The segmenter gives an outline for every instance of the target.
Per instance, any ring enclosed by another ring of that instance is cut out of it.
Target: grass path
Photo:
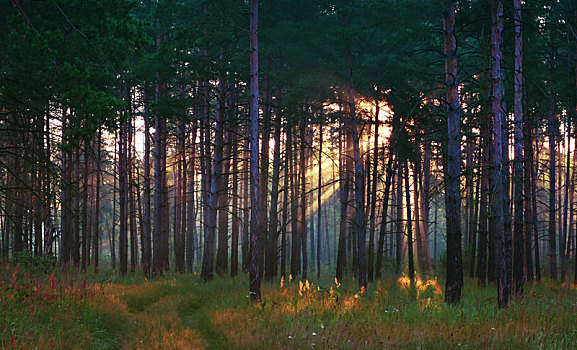
[[[0,349],[222,349],[401,348],[449,349],[462,347],[497,349],[577,349],[577,290],[575,285],[569,286],[546,280],[540,284],[526,285],[523,297],[515,297],[507,310],[496,309],[495,287],[477,288],[474,282],[468,279],[461,305],[451,306],[444,303],[442,285],[435,278],[418,280],[413,284],[406,278],[390,277],[373,284],[363,294],[357,291],[354,281],[341,284],[326,280],[319,286],[296,280],[263,284],[263,302],[256,305],[249,302],[246,278],[217,278],[209,283],[203,283],[197,275],[170,275],[150,282],[138,274],[120,278],[111,271],[90,276],[73,272],[30,275],[12,266],[0,264]]]
[[[230,293],[218,286],[214,286],[215,290],[211,290],[194,278],[181,277],[177,279],[173,277],[172,279],[163,279],[155,282],[130,285],[111,284],[106,287],[106,292],[125,306],[128,317],[128,330],[120,340],[123,349],[225,349],[230,348],[226,338],[219,330],[214,327],[211,318],[212,312],[217,306],[219,298],[231,298]]]
[[[238,349],[305,348],[423,348],[442,349],[466,346],[476,348],[577,348],[577,294],[574,289],[549,284],[527,287],[525,297],[515,300],[508,310],[498,310],[494,304],[494,288],[470,288],[465,295],[462,305],[453,307],[444,304],[441,289],[435,280],[424,281],[411,291],[404,280],[392,280],[373,286],[364,294],[360,294],[350,287],[333,285],[326,289],[293,281],[281,287],[277,284],[263,286],[263,304],[254,306],[248,302],[244,280],[218,279],[208,284],[189,276],[174,277],[137,284],[111,284],[105,292],[119,299],[126,308],[130,325],[120,341],[123,349]]]

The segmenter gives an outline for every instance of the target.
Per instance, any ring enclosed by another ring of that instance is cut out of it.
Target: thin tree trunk
[[[367,278],[369,282],[372,282],[374,274],[374,245],[376,226],[376,220],[377,186],[378,164],[378,158],[379,154],[378,143],[379,117],[380,108],[378,99],[375,99],[375,122],[373,138],[374,138],[373,149],[373,158],[372,179],[370,209],[369,241],[367,265]],[[383,251],[382,250],[382,246],[378,247]],[[382,240],[378,241],[382,243]]]
[[[521,4],[521,0],[514,0],[515,38],[515,77],[514,81],[515,103],[514,110],[515,122],[514,133],[515,137],[514,152],[514,206],[515,210],[514,215],[514,243],[515,247],[514,252],[514,285],[516,295],[523,294],[524,272],[523,274],[524,246],[523,195],[523,91],[523,55],[521,24],[522,24]]]
[[[556,245],[556,229],[555,225],[556,209],[556,191],[555,184],[557,179],[556,174],[556,136],[557,132],[556,119],[554,107],[554,92],[553,83],[551,80],[549,88],[549,106],[547,130],[548,130],[549,152],[549,210],[548,233],[548,253],[550,261],[550,278],[556,280],[557,276]],[[552,79],[553,62],[549,62],[551,66],[550,77]],[[549,60],[553,60],[552,56]]]
[[[269,221],[267,245],[265,268],[265,279],[270,280],[276,276],[277,272],[277,267],[278,257],[277,253],[278,231],[278,208],[279,194],[280,160],[281,128],[281,108],[279,100],[280,96],[277,95],[276,104],[274,110],[274,114],[276,119],[275,126],[273,157],[273,170],[271,186],[271,199]]]
[[[82,219],[81,217],[82,225],[81,229],[82,231],[82,241],[81,245],[82,249],[81,266],[82,271],[86,271],[87,261],[87,255],[89,247],[88,245],[89,237],[90,233],[89,232],[90,225],[88,223],[88,205],[89,183],[90,166],[88,156],[89,141],[84,141],[84,155],[83,159],[84,163],[83,180],[82,205],[81,211],[82,213]]]
[[[239,155],[237,150],[238,144],[238,140],[235,135],[232,144],[232,186],[232,210],[231,245],[231,255],[230,257],[231,261],[230,265],[231,269],[231,277],[236,277],[238,274],[238,248],[240,227],[239,206],[239,183],[238,185],[239,177]]]
[[[290,182],[291,156],[290,152],[291,146],[290,142],[291,138],[289,133],[285,131],[285,135],[287,140],[285,150],[285,159],[283,187],[282,223],[281,232],[281,276],[286,277],[287,246],[287,238],[288,216],[289,207],[288,196],[290,189]]]
[[[218,220],[218,241],[216,261],[216,271],[220,276],[226,273],[228,266],[228,212],[227,208],[228,175],[228,159],[224,158],[225,151],[224,130],[226,121],[225,104],[226,93],[225,95],[224,77],[220,76],[218,86],[218,105],[215,130],[214,159],[217,171],[213,171],[213,176],[216,176],[215,180],[216,186],[214,189],[216,198],[215,203],[215,220]],[[209,226],[214,224],[209,221]],[[212,192],[209,196],[211,198]],[[214,225],[216,227],[216,221]]]
[[[306,188],[306,125],[303,117],[301,121],[300,131],[301,137],[301,146],[299,159],[300,163],[300,171],[299,173],[300,179],[299,183],[300,187],[300,197],[299,230],[301,235],[300,244],[301,242],[302,276],[303,281],[308,279],[308,262],[307,239],[306,214],[307,203]]]
[[[380,279],[382,275],[383,265],[383,258],[384,244],[386,240],[386,231],[387,219],[389,203],[389,199],[391,191],[391,185],[393,178],[394,173],[393,166],[394,159],[393,157],[393,153],[390,149],[387,163],[385,183],[383,204],[381,214],[381,223],[378,241],[377,253],[376,272],[376,279]],[[376,192],[373,188],[374,194]],[[391,235],[392,238],[392,232]]]
[[[102,134],[102,130],[103,129],[99,128],[97,136],[96,159],[96,176],[94,204],[93,229],[93,233],[94,237],[93,242],[94,269],[95,273],[99,271],[100,247],[100,206],[101,184],[101,170]]]
[[[195,189],[195,183],[196,149],[197,123],[195,122],[190,137],[186,138],[188,139],[190,151],[188,171],[187,190],[188,193],[187,198],[187,204],[186,241],[186,268],[187,272],[192,272],[195,255],[196,226]]]
[[[259,101],[258,72],[259,68],[258,61],[258,0],[250,0],[251,11],[250,32],[250,71],[251,75],[250,84],[250,161],[251,205],[251,260],[249,272],[251,301],[260,302],[261,298],[261,293],[260,289],[261,279],[258,260],[259,252],[259,236],[263,227],[260,197],[259,166]]]
[[[403,236],[404,238],[403,229],[403,215],[402,208],[403,210],[402,197],[403,171],[403,167],[399,164],[399,167],[397,172],[396,191],[395,203],[396,205],[396,235],[395,239],[396,243],[396,273],[400,274],[402,270],[402,258]],[[400,159],[397,161],[400,163]]]
[[[344,164],[346,161],[343,151],[343,142],[346,142],[344,136],[342,122],[339,140],[339,178],[340,212],[339,234],[338,247],[336,266],[336,277],[338,281],[342,281],[346,268],[346,232],[348,205],[348,198],[349,186]]]
[[[408,258],[408,272],[409,278],[413,281],[415,274],[414,262],[413,241],[413,230],[412,221],[410,193],[409,176],[409,171],[408,162],[409,161],[405,160],[404,167],[405,179],[404,183],[405,183],[406,210],[407,220],[407,236]]]

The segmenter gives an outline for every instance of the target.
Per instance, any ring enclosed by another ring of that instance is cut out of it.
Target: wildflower
[[[313,332],[312,335],[315,336],[318,334],[315,332]]]
[[[289,281],[292,281],[293,277],[292,274],[289,274]]]
[[[337,278],[335,276],[335,279],[334,279],[336,287],[339,288],[341,284],[339,283]]]
[[[284,276],[285,275],[281,276],[280,284],[280,288],[283,288],[284,284]]]

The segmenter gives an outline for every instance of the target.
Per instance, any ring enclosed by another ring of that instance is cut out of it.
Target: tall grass
[[[562,286],[552,281],[526,286],[524,296],[515,298],[507,310],[496,309],[495,287],[478,288],[468,279],[461,305],[451,306],[444,303],[442,282],[430,277],[414,279],[390,277],[370,285],[367,290],[357,291],[355,281],[338,282],[325,279],[319,285],[306,281],[289,279],[263,285],[263,302],[255,305],[249,301],[247,277],[243,276],[236,279],[218,278],[207,284],[194,274],[170,275],[151,281],[138,274],[122,278],[109,271],[87,276],[74,272],[37,275],[20,273],[14,266],[4,264],[0,272],[0,305],[2,312],[0,319],[0,344],[1,348],[112,349],[194,349],[204,348],[227,349],[330,348],[454,348],[466,346],[470,348],[554,348],[564,349],[577,347],[577,292],[574,286]]]

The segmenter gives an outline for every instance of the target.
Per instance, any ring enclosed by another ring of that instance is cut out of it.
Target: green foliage
[[[35,274],[47,274],[54,269],[56,261],[56,256],[52,253],[45,255],[35,255],[30,251],[25,251],[17,252],[12,259],[12,263],[20,268],[21,272]]]

